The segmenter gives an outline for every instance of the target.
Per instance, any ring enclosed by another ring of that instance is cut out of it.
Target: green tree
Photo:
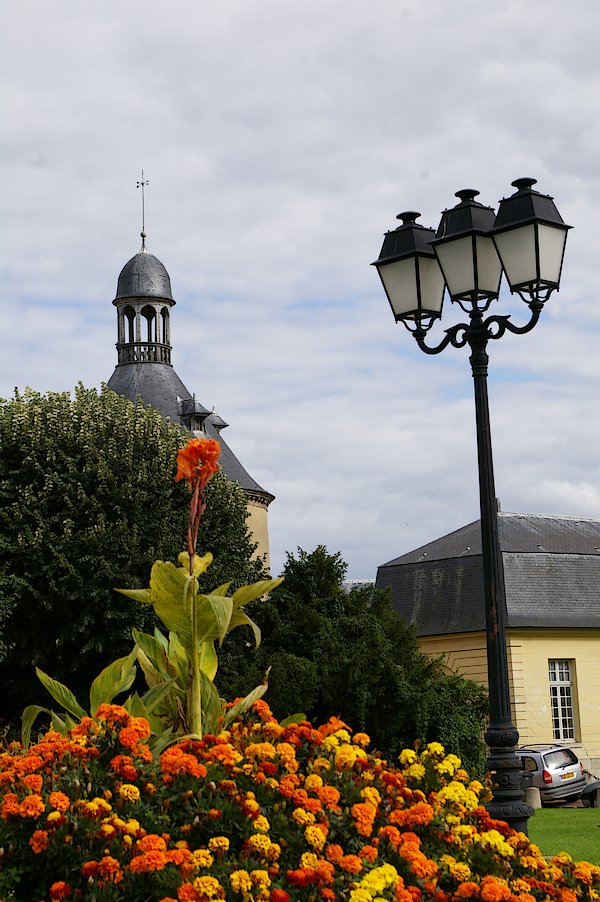
[[[133,627],[151,632],[155,622],[153,612],[112,591],[116,587],[146,587],[154,559],[174,560],[185,547],[188,507],[187,488],[174,482],[176,452],[186,437],[177,425],[165,424],[157,411],[140,403],[135,405],[105,387],[99,392],[79,385],[73,393],[42,395],[29,390],[0,403],[0,684],[3,688],[0,714],[7,720],[19,715],[25,704],[47,702],[34,671],[34,664],[71,687],[84,700],[92,680],[108,662],[131,651]],[[246,496],[242,490],[219,473],[206,489],[207,506],[198,546],[214,553],[215,562],[204,582],[204,591],[230,578],[238,586],[262,577],[262,563],[250,559],[254,550],[246,525]]]
[[[241,635],[222,651],[217,682],[229,697],[242,694],[268,665],[272,666],[266,699],[279,718],[302,710],[314,721],[321,721],[338,714],[356,730],[364,730],[383,753],[394,756],[404,747],[411,747],[416,739],[441,742],[447,750],[459,755],[469,767],[482,767],[484,750],[480,737],[487,709],[486,693],[474,683],[446,672],[442,662],[421,654],[414,630],[397,616],[387,592],[366,587],[344,591],[343,582],[346,566],[339,554],[329,554],[324,546],[318,546],[311,554],[299,549],[296,557],[288,553],[283,573],[285,580],[273,599],[256,605],[250,612],[263,631],[263,643],[255,653]]]

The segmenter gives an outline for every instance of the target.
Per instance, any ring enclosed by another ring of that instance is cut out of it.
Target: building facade
[[[505,574],[507,629],[507,648],[513,721],[520,734],[520,744],[555,742],[573,747],[591,771],[600,776],[600,522],[594,520],[498,512],[498,527]],[[423,652],[443,658],[448,669],[488,687],[480,523],[476,521],[452,533],[378,567],[377,587],[389,586],[395,608],[402,617],[415,626]]]
[[[216,439],[221,447],[220,463],[226,476],[240,485],[247,495],[248,526],[257,545],[257,554],[269,565],[268,508],[274,496],[259,485],[250,475],[221,436],[221,431],[229,425],[216,413],[207,409],[184,385],[172,366],[171,317],[174,305],[169,274],[160,260],[146,250],[146,234],[142,231],[142,248],[124,266],[118,278],[116,297],[113,302],[117,312],[117,364],[108,384],[109,388],[134,402],[139,399],[159,410],[163,417],[196,435]]]

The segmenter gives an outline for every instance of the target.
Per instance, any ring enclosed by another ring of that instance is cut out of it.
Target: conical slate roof
[[[138,297],[162,299],[174,302],[172,296],[170,278],[166,269],[160,260],[155,256],[147,252],[143,246],[142,250],[129,260],[123,268],[119,276],[115,300]]]

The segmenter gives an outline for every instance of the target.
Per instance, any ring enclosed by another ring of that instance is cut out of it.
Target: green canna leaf
[[[199,665],[202,671],[213,681],[218,668],[218,659],[214,643],[214,641],[208,641],[201,642],[199,650]]]
[[[262,697],[266,692],[268,688],[268,678],[271,668],[269,667],[266,672],[262,682],[253,690],[239,702],[226,712],[223,721],[221,729],[226,730],[229,724],[238,716],[246,712],[252,705],[256,701]]]
[[[104,703],[110,704],[116,696],[130,688],[135,680],[136,672],[136,649],[134,648],[130,654],[114,661],[105,668],[101,672],[93,681],[90,690],[90,711],[93,717],[99,706]]]
[[[67,711],[79,720],[83,717],[87,716],[87,712],[80,705],[72,692],[63,684],[55,680],[36,667],[36,672],[39,679],[42,684],[56,701]]]
[[[27,749],[30,743],[31,733],[33,725],[40,713],[45,713],[51,716],[52,714],[51,709],[36,705],[30,705],[25,708],[22,714],[21,741],[24,748]]]
[[[256,648],[260,645],[261,639],[261,631],[257,624],[241,609],[236,609],[233,613],[230,624],[230,631],[239,626],[246,625],[250,626],[252,628],[254,635]]]
[[[269,580],[263,580],[250,585],[240,587],[233,595],[233,600],[234,608],[236,609],[269,593],[283,582],[283,577]]]
[[[151,594],[149,589],[115,589],[114,591],[118,592],[123,595],[141,603],[150,604],[152,601]]]

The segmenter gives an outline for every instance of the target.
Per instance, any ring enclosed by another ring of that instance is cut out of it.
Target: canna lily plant
[[[236,716],[248,710],[267,690],[268,671],[260,685],[235,705],[227,709],[214,684],[218,663],[216,645],[221,646],[227,634],[240,625],[251,626],[257,646],[261,637],[259,628],[243,609],[248,603],[269,593],[282,582],[282,578],[263,580],[244,586],[228,595],[231,583],[226,583],[205,594],[200,592],[199,579],[214,560],[210,552],[202,556],[196,554],[199,524],[206,507],[203,493],[208,482],[218,471],[219,443],[212,439],[194,438],[178,451],[176,481],[186,479],[191,495],[187,536],[187,550],[179,555],[178,564],[157,560],[152,567],[149,587],[145,589],[116,589],[122,594],[139,603],[151,605],[169,633],[167,637],[158,629],[151,635],[133,630],[135,648],[129,656],[111,664],[94,681],[90,695],[90,713],[93,717],[99,705],[112,702],[116,695],[129,689],[135,678],[135,663],[139,664],[149,688],[143,696],[133,693],[122,704],[130,714],[147,718],[155,735],[153,745],[156,753],[183,736],[196,739],[227,728]],[[67,687],[38,670],[38,677],[52,696],[68,713],[62,717],[45,708],[30,706],[23,712],[23,744],[29,743],[32,725],[40,712],[51,714],[53,728],[66,731],[87,714]]]

